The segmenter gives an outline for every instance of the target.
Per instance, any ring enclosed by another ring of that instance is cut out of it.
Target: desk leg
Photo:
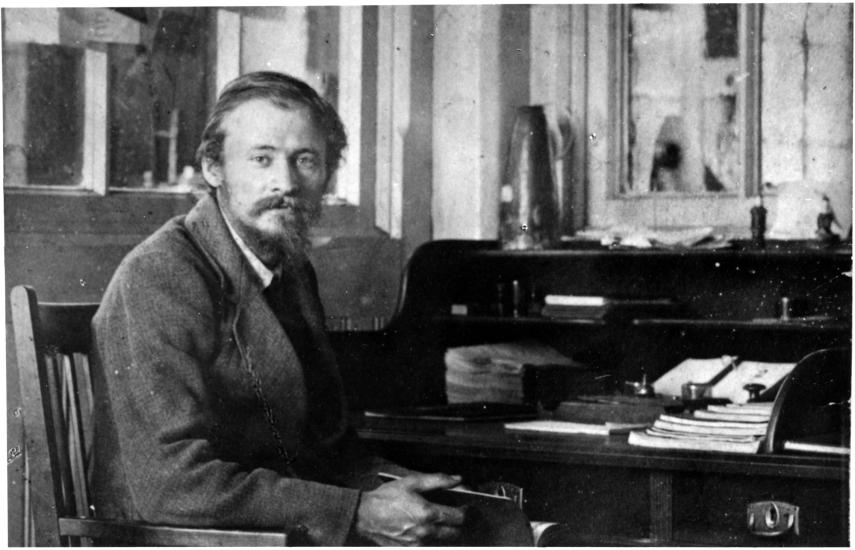
[[[663,472],[651,472],[650,477],[650,538],[657,542],[667,542],[673,539],[673,509],[672,492],[673,478],[672,474]]]

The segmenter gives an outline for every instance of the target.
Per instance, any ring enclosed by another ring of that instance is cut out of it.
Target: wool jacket
[[[302,365],[291,342],[264,297],[261,283],[230,234],[214,197],[205,197],[185,216],[174,218],[133,250],[119,265],[93,321],[93,383],[95,398],[95,432],[90,474],[96,517],[121,518],[160,524],[288,530],[302,524],[316,544],[332,546],[344,545],[353,526],[360,490],[376,487],[375,472],[388,465],[362,451],[349,425],[340,376],[325,331],[315,275],[308,259],[286,267],[292,274],[294,314],[302,315],[313,337],[314,363]],[[303,369],[320,369],[324,397],[322,405],[309,407]]]

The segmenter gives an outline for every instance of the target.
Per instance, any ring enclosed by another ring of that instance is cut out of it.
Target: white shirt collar
[[[234,229],[221,209],[220,209],[229,231],[234,240],[252,268],[258,275],[265,289],[271,284],[275,276],[275,272],[269,269],[246,244]]]

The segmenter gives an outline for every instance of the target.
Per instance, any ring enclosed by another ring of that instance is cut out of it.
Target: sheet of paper
[[[774,363],[751,361],[742,361],[720,381],[712,388],[712,397],[719,398],[728,398],[734,403],[746,403],[749,397],[749,393],[743,387],[748,384],[761,384],[768,390],[774,386],[792,371],[796,363]]]
[[[731,362],[732,358],[728,355],[716,358],[706,359],[698,359],[690,358],[685,360],[667,372],[653,383],[655,394],[681,397],[683,384],[690,382],[699,383],[706,383],[726,368]]]

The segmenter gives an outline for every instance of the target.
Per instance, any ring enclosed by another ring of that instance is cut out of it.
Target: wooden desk
[[[628,445],[625,436],[548,436],[506,433],[500,424],[474,424],[462,425],[374,420],[360,428],[359,435],[379,453],[402,464],[419,470],[461,473],[471,485],[488,480],[504,480],[525,488],[525,509],[532,519],[566,523],[582,541],[592,545],[726,545],[749,546],[778,545],[848,546],[849,491],[848,486],[848,460],[832,457],[800,455],[745,455],[646,449]],[[765,500],[783,501],[800,506],[799,535],[789,534],[782,538],[765,538],[748,533],[747,504]]]
[[[686,358],[710,358],[727,354],[754,361],[795,362],[817,349],[851,346],[852,292],[852,249],[819,250],[772,246],[764,250],[612,250],[588,246],[539,251],[503,251],[495,241],[434,241],[421,246],[407,263],[395,316],[382,331],[331,334],[351,402],[358,410],[441,404],[446,400],[444,352],[451,347],[497,342],[535,340],[587,365],[605,387],[587,393],[612,393],[645,373],[653,381]],[[739,545],[846,545],[848,541],[848,461],[837,458],[773,455],[737,455],[648,450],[627,445],[626,436],[558,438],[508,435],[498,426],[470,426],[426,431],[402,424],[380,423],[361,429],[362,436],[383,454],[419,470],[461,472],[474,484],[483,480],[506,480],[525,488],[530,518],[567,523],[588,544]],[[529,290],[529,301],[538,306],[544,294],[558,294],[644,300],[666,298],[677,306],[673,312],[639,311],[626,318],[556,319],[539,314],[536,307],[515,317],[507,306],[507,286],[514,281]],[[780,540],[756,537],[747,531],[747,504],[775,499],[800,506],[800,534]],[[800,320],[777,319],[780,297],[789,297]]]

